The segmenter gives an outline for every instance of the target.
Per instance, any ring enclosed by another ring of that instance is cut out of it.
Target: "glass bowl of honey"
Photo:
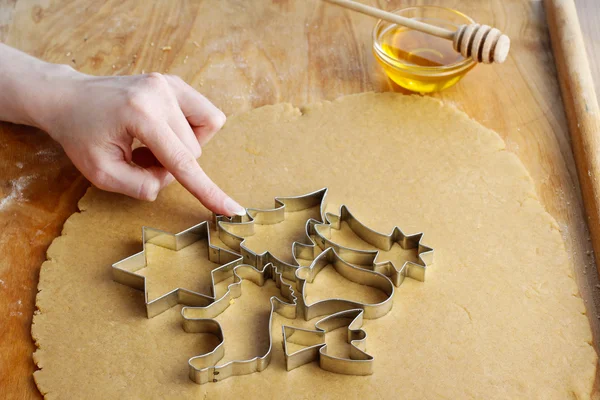
[[[452,41],[440,38],[389,22],[380,20],[376,25],[373,31],[373,49],[375,57],[390,79],[400,86],[411,91],[421,93],[429,93],[443,90],[452,86],[461,80],[463,76],[475,66],[476,62],[470,58],[465,58],[453,49]],[[457,30],[460,25],[474,23],[470,17],[453,9],[435,6],[416,6],[393,11],[395,14],[445,28],[453,31]]]

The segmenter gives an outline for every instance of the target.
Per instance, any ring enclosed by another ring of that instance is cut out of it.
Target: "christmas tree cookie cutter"
[[[285,197],[276,197],[274,209],[264,209],[248,208],[246,217],[235,217],[231,219],[220,216],[216,216],[216,223],[219,239],[230,248],[242,255],[244,263],[252,265],[259,269],[270,263],[276,266],[286,279],[294,279],[295,270],[299,267],[298,263],[292,264],[281,260],[268,251],[259,254],[246,247],[245,242],[247,237],[254,235],[256,225],[272,225],[284,221],[286,212],[300,211],[319,206],[320,221],[313,219],[307,221],[305,227],[306,234],[310,221],[322,223],[326,203],[327,187],[314,192],[299,196]],[[305,245],[311,243],[307,235]]]
[[[211,245],[210,240],[209,222],[205,221],[176,234],[169,233],[161,230],[147,227],[142,227],[142,236],[143,250],[112,265],[112,276],[114,281],[144,292],[145,305],[148,318],[151,318],[167,310],[177,304],[182,304],[190,306],[207,306],[216,300],[214,290],[215,284],[227,278],[227,272],[242,263],[242,258],[239,254]],[[200,240],[207,240],[207,260],[222,266],[211,271],[211,295],[204,294],[180,287],[172,290],[152,300],[149,300],[146,277],[136,272],[147,266],[147,244],[153,244],[171,250],[178,251]]]

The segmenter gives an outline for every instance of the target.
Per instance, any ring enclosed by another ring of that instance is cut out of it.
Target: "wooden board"
[[[170,0],[146,2],[140,0],[99,2],[90,0],[0,0],[0,40],[51,62],[69,63],[83,72],[97,75],[128,74],[155,71],[179,74],[229,114],[283,101],[301,104],[369,90],[398,90],[388,82],[372,57],[370,31],[376,21],[314,0],[266,0],[248,1],[220,0],[189,2]],[[547,210],[557,218],[576,268],[575,274],[588,307],[597,349],[599,329],[594,293],[598,283],[583,215],[578,183],[548,35],[542,1],[503,0],[367,1],[388,10],[415,4],[439,4],[460,9],[481,22],[499,27],[512,38],[512,56],[502,66],[476,68],[457,86],[435,96],[460,108],[484,125],[500,132],[510,150],[519,155],[533,176],[539,194]],[[8,398],[39,398],[31,374],[34,369],[31,354],[34,348],[29,332],[39,269],[50,241],[59,234],[63,221],[73,212],[86,184],[59,148],[47,135],[29,128],[0,124],[0,386]],[[582,0],[584,28],[595,30],[600,19],[594,0]],[[162,46],[171,46],[171,51],[161,51]]]
[[[586,46],[589,63],[595,82],[595,91],[598,97],[600,94],[600,10],[599,3],[595,0],[576,0],[575,3],[577,7],[581,28]]]

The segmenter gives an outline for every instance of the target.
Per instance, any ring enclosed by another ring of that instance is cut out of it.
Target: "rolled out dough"
[[[198,386],[187,378],[187,358],[211,350],[216,344],[214,337],[183,332],[178,306],[152,319],[146,319],[142,293],[111,281],[110,264],[140,250],[142,225],[178,232],[211,216],[177,183],[165,189],[154,203],[144,203],[91,188],[80,202],[80,210],[65,223],[63,234],[53,242],[41,271],[37,304],[39,308],[32,329],[38,348],[33,357],[40,368],[34,376],[39,389],[49,398],[273,398],[336,398],[427,399],[587,398],[592,388],[597,358],[591,343],[591,331],[557,224],[539,203],[528,173],[516,156],[508,151],[498,135],[469,119],[466,115],[429,98],[386,93],[351,96],[298,109],[286,104],[265,107],[230,118],[222,132],[206,147],[200,162],[210,176],[235,199],[247,207],[271,207],[275,196],[297,195],[329,187],[328,211],[335,211],[343,202],[359,220],[384,233],[399,225],[406,233],[425,232],[424,243],[435,248],[435,261],[423,283],[408,280],[395,292],[393,309],[387,317],[366,322],[368,352],[375,357],[375,374],[365,377],[336,375],[319,369],[316,362],[286,373],[281,346],[281,324],[291,322],[276,316],[273,326],[274,351],[271,365],[263,372]],[[242,296],[220,322],[231,327],[246,325],[226,338],[227,359],[259,354],[265,350],[266,300],[278,291],[271,284],[261,288],[245,281]],[[322,290],[336,285],[334,272],[323,273]]]

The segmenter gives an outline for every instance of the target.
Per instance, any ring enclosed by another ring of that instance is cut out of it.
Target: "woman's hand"
[[[33,71],[25,72],[33,75],[29,80],[22,74],[13,78],[21,81],[22,91],[16,90],[26,111],[21,117],[5,118],[13,122],[35,125],[45,130],[62,145],[67,155],[86,178],[101,189],[125,194],[143,200],[154,200],[161,189],[175,178],[210,210],[223,215],[243,214],[245,210],[222,191],[205,173],[196,161],[201,154],[202,148],[225,123],[225,115],[208,100],[178,77],[153,73],[143,75],[115,77],[94,77],[79,73],[69,67],[44,63],[16,51],[8,49],[27,58],[24,62],[32,63]],[[145,146],[132,150],[135,138]],[[23,92],[30,93],[31,99],[23,98]],[[0,87],[4,77],[0,68]],[[15,105],[13,113],[18,114],[19,108]],[[0,64],[4,62],[0,47]]]
[[[218,213],[229,215],[244,213],[244,209],[228,197],[203,171],[196,160],[201,154],[202,148],[225,123],[225,115],[209,101],[178,77],[152,73],[144,75],[117,77],[80,77],[72,81],[66,95],[60,112],[50,117],[44,124],[50,135],[60,143],[77,168],[92,182],[101,189],[122,193],[142,200],[154,200],[161,189],[169,183],[174,177],[208,208]],[[134,139],[138,140],[148,148],[132,150]]]

